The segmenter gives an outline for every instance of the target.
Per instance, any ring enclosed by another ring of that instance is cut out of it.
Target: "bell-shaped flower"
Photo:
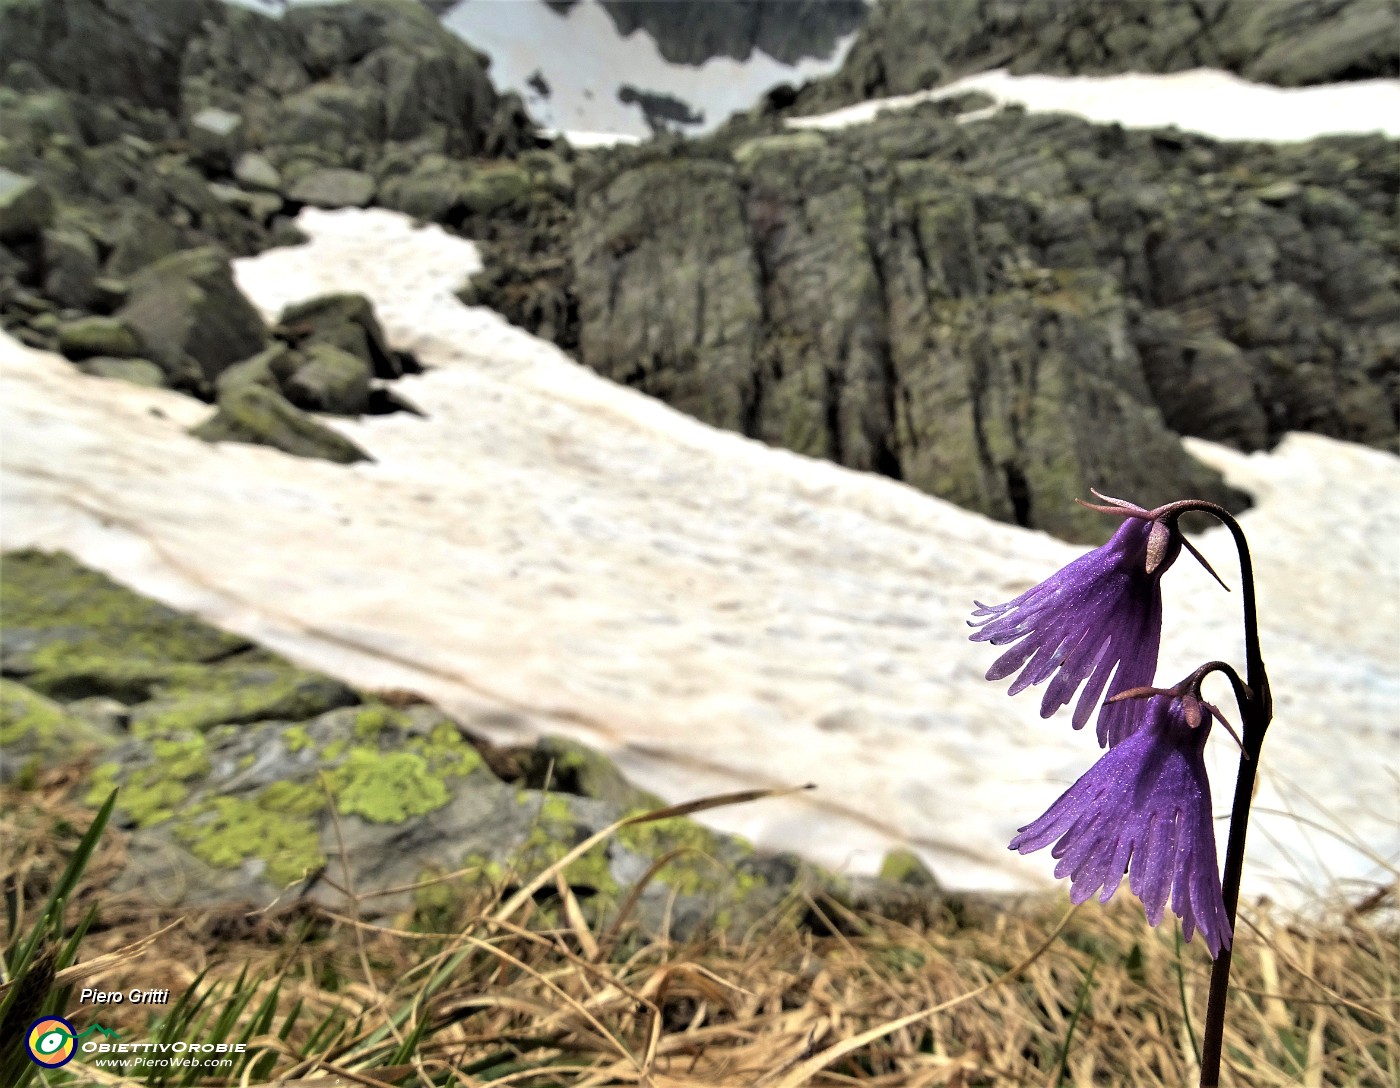
[[[1177,558],[1185,541],[1175,520],[1126,502],[1101,496],[1114,505],[1090,507],[1126,519],[1108,542],[1007,603],[989,606],[978,602],[969,624],[979,628],[970,638],[1009,647],[986,672],[987,680],[999,680],[1019,672],[1008,691],[1013,696],[1028,687],[1050,680],[1041,703],[1041,717],[1048,717],[1067,704],[1082,686],[1072,720],[1075,729],[1083,727],[1101,697],[1152,683],[1155,674],[1162,624],[1161,577]],[[1097,732],[1100,745],[1115,745],[1129,735],[1137,718],[1120,704],[1108,703],[1098,717]]]
[[[1139,689],[1112,705],[1126,708],[1136,721],[1125,737],[1112,747],[1038,819],[1019,829],[1009,848],[1026,854],[1054,843],[1051,855],[1059,860],[1054,876],[1071,880],[1070,898],[1077,905],[1099,892],[1100,902],[1108,902],[1126,873],[1131,891],[1141,900],[1151,925],[1159,925],[1169,900],[1188,940],[1199,930],[1213,958],[1231,942],[1231,924],[1224,904],[1213,829],[1211,795],[1202,752],[1214,717],[1226,725],[1218,710],[1198,697],[1199,674],[1170,691]]]

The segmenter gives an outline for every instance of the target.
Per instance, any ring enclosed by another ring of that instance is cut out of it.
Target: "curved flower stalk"
[[[1211,794],[1202,752],[1214,718],[1225,724],[1219,710],[1199,697],[1199,672],[1171,690],[1142,688],[1122,693],[1116,701],[1135,719],[1133,728],[1039,818],[1021,828],[1009,848],[1027,854],[1055,842],[1056,878],[1071,878],[1071,902],[1082,903],[1098,892],[1100,901],[1108,903],[1126,874],[1131,891],[1141,900],[1151,925],[1160,925],[1168,900],[1188,942],[1198,929],[1213,959],[1231,943],[1232,927],[1223,900],[1212,820]]]
[[[1152,683],[1156,668],[1162,624],[1161,577],[1175,561],[1186,542],[1169,507],[1151,511],[1121,500],[1099,496],[1112,506],[1089,506],[1126,519],[1106,544],[1069,564],[1045,581],[1005,604],[989,606],[978,602],[969,624],[980,628],[970,638],[999,646],[1011,644],[986,673],[987,680],[999,680],[1020,671],[1008,692],[1013,696],[1026,688],[1050,680],[1041,703],[1041,717],[1049,717],[1068,703],[1082,686],[1072,719],[1074,729],[1082,728],[1101,697]],[[1138,722],[1131,709],[1109,701],[1100,712],[1096,729],[1100,745],[1114,746],[1130,735]]]

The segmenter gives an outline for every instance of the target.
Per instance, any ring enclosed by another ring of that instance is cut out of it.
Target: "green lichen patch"
[[[211,769],[205,737],[197,733],[159,738],[152,742],[147,760],[139,765],[125,769],[118,763],[106,763],[96,768],[86,799],[89,804],[100,804],[114,786],[120,786],[117,809],[129,823],[142,828],[163,823],[174,818],[190,797],[192,781],[206,777]]]
[[[319,820],[305,810],[309,803],[302,792],[279,790],[275,785],[248,797],[212,797],[182,816],[174,830],[175,837],[199,859],[216,868],[235,868],[253,859],[264,862],[263,874],[269,882],[279,887],[295,882],[326,863],[320,842]]]
[[[67,554],[24,549],[0,555],[0,615],[4,615],[4,654],[7,672],[27,673],[83,657],[133,658],[162,663],[207,661],[227,656],[249,645],[246,639],[222,631],[138,595],[101,574],[84,567]]]
[[[427,761],[421,754],[407,751],[384,753],[372,748],[354,747],[349,752],[344,763],[329,775],[338,810],[342,813],[360,816],[373,823],[400,823],[410,817],[423,815],[444,806],[449,798],[449,791],[441,778],[432,774]]]
[[[455,778],[464,777],[483,767],[484,762],[479,752],[462,735],[453,723],[444,719],[437,724],[425,735],[411,736],[407,742],[407,749],[424,757],[429,773],[438,778]]]
[[[527,838],[510,859],[510,868],[520,875],[528,878],[556,863],[591,833],[589,827],[576,819],[567,798],[559,795],[542,795]],[[594,908],[617,900],[620,889],[611,869],[609,844],[605,841],[595,845],[564,868],[563,875],[570,887],[594,900]]]

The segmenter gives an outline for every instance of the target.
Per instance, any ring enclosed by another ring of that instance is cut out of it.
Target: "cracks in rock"
[[[876,221],[876,202],[866,197],[863,201],[866,219],[865,232],[866,254],[873,272],[880,306],[880,317],[875,343],[879,373],[883,428],[882,433],[870,435],[873,448],[872,468],[880,474],[898,480],[903,480],[903,469],[899,456],[896,437],[897,431],[898,376],[890,340],[891,312],[887,269],[884,260],[885,250],[878,244],[881,239],[888,243],[893,234],[892,223],[883,225]],[[885,207],[892,209],[894,185],[892,181],[885,193]],[[867,194],[871,191],[867,180]]]

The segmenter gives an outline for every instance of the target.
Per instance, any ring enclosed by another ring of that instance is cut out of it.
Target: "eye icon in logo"
[[[62,1017],[48,1016],[33,1022],[26,1035],[25,1044],[29,1056],[34,1063],[47,1068],[59,1068],[74,1058],[76,1033],[72,1024]]]

